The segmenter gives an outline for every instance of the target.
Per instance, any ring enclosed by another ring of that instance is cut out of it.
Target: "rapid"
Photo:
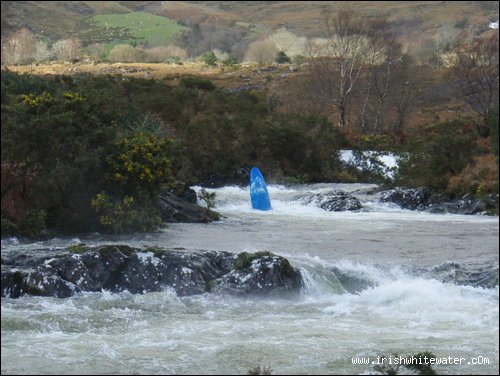
[[[388,203],[380,203],[373,184],[314,184],[291,186],[269,185],[273,211],[262,212],[251,209],[248,187],[233,186],[207,190],[216,193],[214,209],[224,216],[221,221],[208,224],[174,224],[156,233],[113,236],[95,234],[33,242],[15,238],[2,238],[2,252],[31,251],[42,249],[62,249],[70,245],[126,244],[139,247],[152,245],[187,251],[209,250],[239,252],[269,251],[285,257],[302,272],[304,287],[298,297],[244,298],[213,294],[179,297],[170,290],[144,294],[85,293],[66,299],[41,297],[1,298],[2,374],[245,374],[255,366],[270,366],[273,374],[366,374],[373,371],[372,363],[378,356],[409,355],[428,350],[439,357],[463,358],[462,364],[434,366],[438,374],[499,374],[499,287],[485,287],[481,281],[498,277],[499,253],[499,217],[434,214],[405,210]],[[364,208],[355,212],[328,212],[306,201],[310,195],[327,192],[333,189],[345,190],[360,200]],[[369,359],[371,364],[355,364],[361,359]]]

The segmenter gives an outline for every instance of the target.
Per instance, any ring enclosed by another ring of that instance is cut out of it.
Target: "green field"
[[[87,20],[97,25],[101,28],[108,29],[121,30],[123,37],[118,39],[109,44],[127,43],[131,43],[135,42],[139,44],[147,43],[151,46],[163,45],[173,41],[181,32],[189,29],[165,17],[158,16],[144,12],[133,12],[124,14],[106,14],[93,16]]]

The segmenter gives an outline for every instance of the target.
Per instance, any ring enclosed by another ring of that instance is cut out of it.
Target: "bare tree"
[[[289,56],[304,55],[306,46],[307,39],[303,37],[299,37],[285,29],[281,29],[270,35],[268,39],[274,44],[279,52],[284,52]]]
[[[347,116],[348,102],[366,61],[365,56],[368,46],[368,42],[365,33],[366,29],[364,22],[349,11],[341,10],[334,15],[326,14],[324,23],[327,42],[310,46],[309,53],[310,60],[309,64],[311,77],[312,93],[315,99],[338,111],[338,127],[345,127],[348,123]]]
[[[400,135],[406,124],[409,116],[416,105],[420,97],[420,95],[411,72],[412,61],[408,55],[404,55],[394,67],[394,76],[393,80],[394,84],[391,91],[396,112],[396,119],[393,128],[395,133]]]
[[[36,51],[36,42],[35,35],[27,29],[23,28],[7,39],[2,41],[2,61],[6,61],[7,64],[25,64],[34,62]]]
[[[142,62],[145,58],[146,54],[144,50],[137,48],[132,47],[134,46],[124,44],[120,44],[115,46],[109,53],[109,60],[113,62]]]
[[[464,100],[468,103],[470,107],[479,117],[479,121],[475,121],[478,132],[481,137],[489,137],[489,128],[484,125],[484,121],[492,107],[496,104],[498,105],[499,75],[499,40],[498,33],[493,33],[490,37],[475,40],[471,45],[463,47],[457,44],[455,47],[455,60],[450,68],[458,88]]]
[[[271,41],[266,39],[261,41],[256,41],[250,44],[245,55],[245,61],[252,61],[257,62],[261,66],[267,63],[272,63],[274,60],[278,51],[275,45]]]
[[[80,50],[81,44],[80,40],[76,38],[70,38],[66,39],[60,40],[53,44],[53,50],[54,54],[58,60],[68,61],[72,61],[78,58],[80,54]]]
[[[382,51],[375,56],[379,61],[370,67],[369,74],[373,83],[374,92],[376,100],[375,113],[372,129],[376,134],[383,126],[383,115],[387,97],[393,83],[394,74],[393,69],[396,63],[401,58],[401,44],[397,42],[395,35],[389,31],[388,24],[384,21],[373,25],[373,32],[371,38],[373,51]]]

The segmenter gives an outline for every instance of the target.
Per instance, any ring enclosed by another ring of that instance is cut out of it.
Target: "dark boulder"
[[[472,266],[465,268],[456,263],[450,262],[433,267],[428,273],[428,276],[446,283],[451,283],[459,285],[467,285],[476,287],[491,288],[495,288],[499,283],[499,267],[496,265],[486,265],[475,267]]]
[[[155,248],[137,249],[122,245],[109,245],[91,248],[83,246],[71,248],[50,258],[44,257],[31,262],[15,263],[20,258],[15,255],[6,255],[2,258],[1,287],[2,297],[16,298],[26,294],[64,298],[83,291],[98,292],[104,290],[115,292],[145,293],[171,288],[180,296],[199,294],[211,291],[225,293],[265,295],[296,291],[303,285],[300,272],[289,264],[288,260],[278,256],[269,254],[253,254],[251,262],[242,266],[241,257],[228,252],[202,252],[192,253],[166,250]],[[71,254],[71,249],[79,251]]]
[[[399,188],[392,189],[383,193],[380,199],[381,202],[389,202],[394,203],[404,209],[415,210],[424,210],[428,208],[431,202],[432,193],[429,189],[424,187],[418,188]]]
[[[297,293],[302,286],[302,278],[300,272],[291,266],[288,260],[284,258],[268,252],[259,252],[251,254],[244,252],[238,255],[235,261],[234,266],[230,273],[215,281],[216,285],[212,287],[213,291],[233,294],[238,295],[246,295],[250,293],[254,295],[272,295],[288,293]]]
[[[490,194],[484,198],[480,198],[467,194],[461,197],[457,198],[447,195],[434,192],[427,188],[401,188],[400,187],[383,192],[380,201],[383,202],[392,202],[404,209],[427,211],[431,213],[440,213],[461,214],[465,215],[485,213],[494,209],[498,200],[498,195]]]
[[[217,213],[208,209],[186,201],[169,192],[164,192],[158,196],[158,206],[160,210],[162,220],[166,222],[173,223],[185,222],[192,223],[205,223],[220,219],[220,215]]]
[[[360,202],[357,198],[346,192],[338,190],[335,190],[330,192],[317,194],[305,199],[309,203],[315,203],[319,207],[327,211],[350,211],[359,210],[363,208],[362,204]]]
[[[193,204],[197,204],[197,196],[196,191],[192,189],[189,185],[182,183],[177,183],[170,191],[172,194],[183,200]]]
[[[496,195],[490,194],[486,198],[482,199],[467,194],[459,198],[448,202],[443,202],[431,205],[428,209],[429,212],[434,213],[444,213],[468,215],[479,214],[485,213],[495,208],[495,196]],[[498,197],[496,199],[498,202]]]

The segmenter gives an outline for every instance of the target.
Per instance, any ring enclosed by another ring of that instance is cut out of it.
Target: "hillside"
[[[81,36],[84,45],[96,42],[89,35],[103,32],[103,25],[106,21],[110,27],[118,27],[123,32],[113,35],[116,41],[129,42],[139,36],[139,42],[150,39],[143,37],[158,33],[134,27],[142,20],[133,20],[122,17],[127,14],[137,17],[148,13],[158,16],[162,16],[187,25],[197,24],[226,33],[241,34],[242,39],[254,39],[275,29],[284,27],[299,36],[317,37],[322,35],[323,14],[340,9],[351,9],[368,19],[379,17],[386,17],[402,42],[410,48],[423,48],[437,39],[445,40],[454,37],[465,31],[480,33],[487,30],[488,21],[498,18],[498,2],[488,1],[469,2],[407,1],[354,2],[350,1],[331,2],[321,1],[237,1],[228,2],[208,1],[105,1],[1,1],[1,34],[3,38],[24,27],[52,41],[71,36]],[[152,35],[152,45],[171,39],[171,34],[163,39]],[[171,21],[165,19],[153,21],[154,29],[158,29],[158,24],[165,25]],[[217,41],[212,41],[212,48],[221,48]],[[177,26],[175,32],[183,29]]]

